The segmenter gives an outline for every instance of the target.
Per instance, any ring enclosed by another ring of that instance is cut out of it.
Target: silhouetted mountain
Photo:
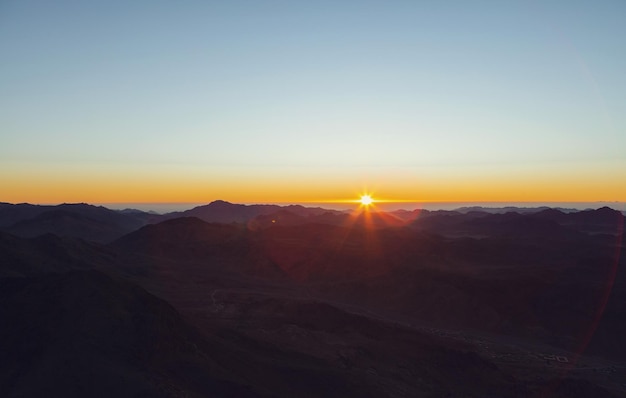
[[[488,215],[487,217],[476,218],[463,223],[463,227],[467,228],[470,233],[482,234],[488,236],[511,237],[515,237],[519,239],[528,238],[554,239],[575,238],[581,236],[578,232],[563,226],[552,220],[545,219],[536,217],[532,215],[524,215],[517,213],[505,213],[501,214]]]
[[[32,218],[46,211],[50,210],[54,206],[35,205],[24,203],[20,204],[0,203],[0,229],[3,229],[23,220]]]
[[[617,235],[623,235],[624,227],[624,215],[620,212],[607,207],[605,207],[595,210],[589,210],[573,213],[567,213],[572,218],[566,217],[563,221],[559,221],[560,225],[571,226],[577,230],[592,235],[600,234]]]
[[[131,215],[144,219],[148,221],[152,220],[155,216],[161,215],[157,212],[151,210],[149,211],[144,211],[132,208],[125,208],[127,209],[116,210],[118,213]]]
[[[424,210],[418,209],[410,211],[406,210],[396,210],[389,213],[402,220],[408,221],[412,221],[419,217]]]
[[[334,211],[320,208],[310,208],[297,205],[282,206],[274,205],[250,205],[234,204],[219,200],[203,206],[199,206],[187,211],[169,213],[163,216],[163,219],[169,219],[181,217],[196,217],[207,222],[232,223],[246,223],[254,218],[262,215],[266,215],[284,210],[301,217],[315,216]]]
[[[48,233],[52,233],[61,236],[75,237],[96,242],[109,242],[142,226],[151,220],[155,216],[149,216],[145,213],[122,213],[110,210],[103,207],[98,207],[85,204],[64,204],[56,206],[36,206],[25,204],[0,206],[0,228],[5,231],[21,237],[34,237]]]
[[[424,210],[414,219],[411,225],[416,229],[430,232],[431,233],[443,234],[448,233],[459,234],[457,233],[467,234],[462,225],[476,218],[488,217],[489,213],[472,211],[464,214],[456,211],[447,211],[443,210],[439,211],[430,211]]]
[[[320,397],[420,395],[481,397],[486,395],[512,397],[528,390],[510,376],[479,356],[466,351],[468,346],[461,343],[449,344],[440,339],[397,326],[346,313],[329,305],[279,299],[244,303],[248,329],[244,334],[227,326],[215,326],[213,335],[200,333],[188,325],[171,305],[126,282],[94,271],[60,274],[37,278],[0,278],[0,317],[8,321],[0,331],[0,393],[6,397],[33,396],[61,397],[68,396],[151,396],[158,397],[181,396],[242,397],[263,396],[286,397],[297,396]],[[311,345],[302,336],[317,336]]]
[[[547,206],[531,207],[521,207],[513,206],[495,207],[473,206],[467,206],[455,209],[454,211],[461,213],[477,212],[495,214],[509,213],[513,212],[521,214],[529,214],[538,212],[550,209],[556,209],[565,212],[575,212],[579,210],[573,209],[552,208]]]
[[[470,211],[466,213],[444,211],[422,212],[412,225],[419,230],[453,236],[494,237],[540,238],[551,239],[570,239],[581,238],[590,233],[616,234],[619,230],[619,224],[623,218],[620,212],[607,208],[602,209],[568,213],[553,209],[548,209],[525,213],[510,212],[502,213],[488,213],[477,211]]]

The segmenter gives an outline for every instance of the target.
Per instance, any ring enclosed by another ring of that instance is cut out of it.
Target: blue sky
[[[226,175],[239,185],[255,179],[325,178],[328,174],[363,185],[375,185],[400,175],[407,183],[423,183],[432,180],[519,178],[524,181],[540,173],[556,178],[570,178],[584,170],[626,179],[626,1],[476,1],[419,2],[415,1],[285,1],[173,2],[169,1],[99,2],[61,1],[5,1],[0,4],[0,143],[0,180],[9,174],[58,178],[69,175],[135,173],[137,178],[184,173],[206,183],[217,196]],[[602,194],[597,200],[626,200],[626,191]]]

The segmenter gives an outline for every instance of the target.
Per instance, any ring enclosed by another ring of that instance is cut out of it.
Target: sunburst
[[[361,205],[366,206],[367,206],[371,205],[374,201],[374,199],[369,194],[365,194],[360,197],[360,201]]]

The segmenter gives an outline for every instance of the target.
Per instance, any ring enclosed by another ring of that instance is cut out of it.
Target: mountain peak
[[[233,203],[227,201],[221,200],[216,200],[211,202],[210,201],[209,205],[233,205]]]

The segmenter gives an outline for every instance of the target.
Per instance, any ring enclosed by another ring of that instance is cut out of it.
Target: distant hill
[[[145,225],[183,217],[194,217],[207,222],[245,225],[251,230],[276,226],[290,226],[310,224],[323,224],[336,226],[378,228],[400,227],[411,223],[416,228],[436,233],[445,233],[452,230],[468,234],[526,234],[531,223],[546,235],[552,234],[547,223],[552,223],[581,232],[590,233],[610,233],[616,212],[608,208],[578,212],[546,208],[526,208],[508,207],[495,209],[478,207],[463,208],[455,211],[399,210],[389,212],[377,211],[356,211],[350,212],[325,209],[317,207],[311,208],[298,205],[281,206],[275,205],[241,205],[218,200],[183,212],[174,212],[161,215],[130,209],[115,211],[103,207],[84,204],[65,204],[54,206],[0,203],[0,230],[20,237],[34,237],[49,233],[60,236],[73,237],[100,243],[108,243]],[[513,218],[526,224],[519,229]],[[521,214],[535,217],[521,218]]]
[[[473,206],[466,206],[453,210],[461,213],[478,212],[482,212],[495,214],[502,213],[514,212],[522,214],[526,214],[539,212],[544,210],[553,209],[563,212],[567,213],[572,212],[577,212],[581,210],[570,208],[564,208],[543,206],[531,207],[506,206],[502,207],[495,207]]]
[[[218,200],[206,205],[196,207],[187,211],[168,213],[162,216],[163,219],[169,219],[181,217],[196,217],[207,222],[232,223],[246,223],[254,218],[262,215],[266,215],[282,211],[286,211],[298,217],[304,217],[317,216],[326,213],[340,214],[342,212],[318,208],[310,208],[297,205],[280,206],[276,205],[250,205],[234,204],[224,201]]]
[[[335,224],[339,224],[348,216],[343,212],[318,208],[309,208],[298,205],[281,206],[275,205],[248,205],[234,204],[223,201],[217,201],[182,212],[176,212],[159,215],[132,209],[114,211],[101,206],[94,206],[86,204],[64,204],[56,206],[0,203],[0,230],[21,237],[34,237],[50,233],[60,236],[80,238],[85,240],[102,243],[108,243],[145,225],[183,217],[194,217],[207,222],[248,224],[252,229],[269,226],[278,219],[282,224],[291,225],[315,222]]]
[[[482,237],[489,236],[529,238],[563,239],[580,238],[589,234],[610,234],[614,235],[620,232],[623,215],[618,211],[605,207],[595,210],[588,210],[568,213],[555,209],[542,209],[535,211],[522,212],[512,211],[503,213],[499,212],[486,212],[474,210],[466,212],[452,211],[422,211],[411,225],[417,229],[446,235]]]
[[[135,230],[153,220],[155,216],[147,213],[139,212],[117,212],[104,207],[85,204],[65,204],[54,206],[43,206],[24,204],[11,205],[3,203],[0,207],[0,230],[22,237],[34,237],[49,233],[61,236],[74,237],[96,242],[106,243]]]
[[[560,224],[577,230],[582,232],[591,233],[616,233],[616,227],[623,223],[623,216],[620,212],[607,207],[603,207],[595,210],[587,210],[576,212],[564,213],[556,209],[547,209],[535,214],[537,218],[552,220]]]

